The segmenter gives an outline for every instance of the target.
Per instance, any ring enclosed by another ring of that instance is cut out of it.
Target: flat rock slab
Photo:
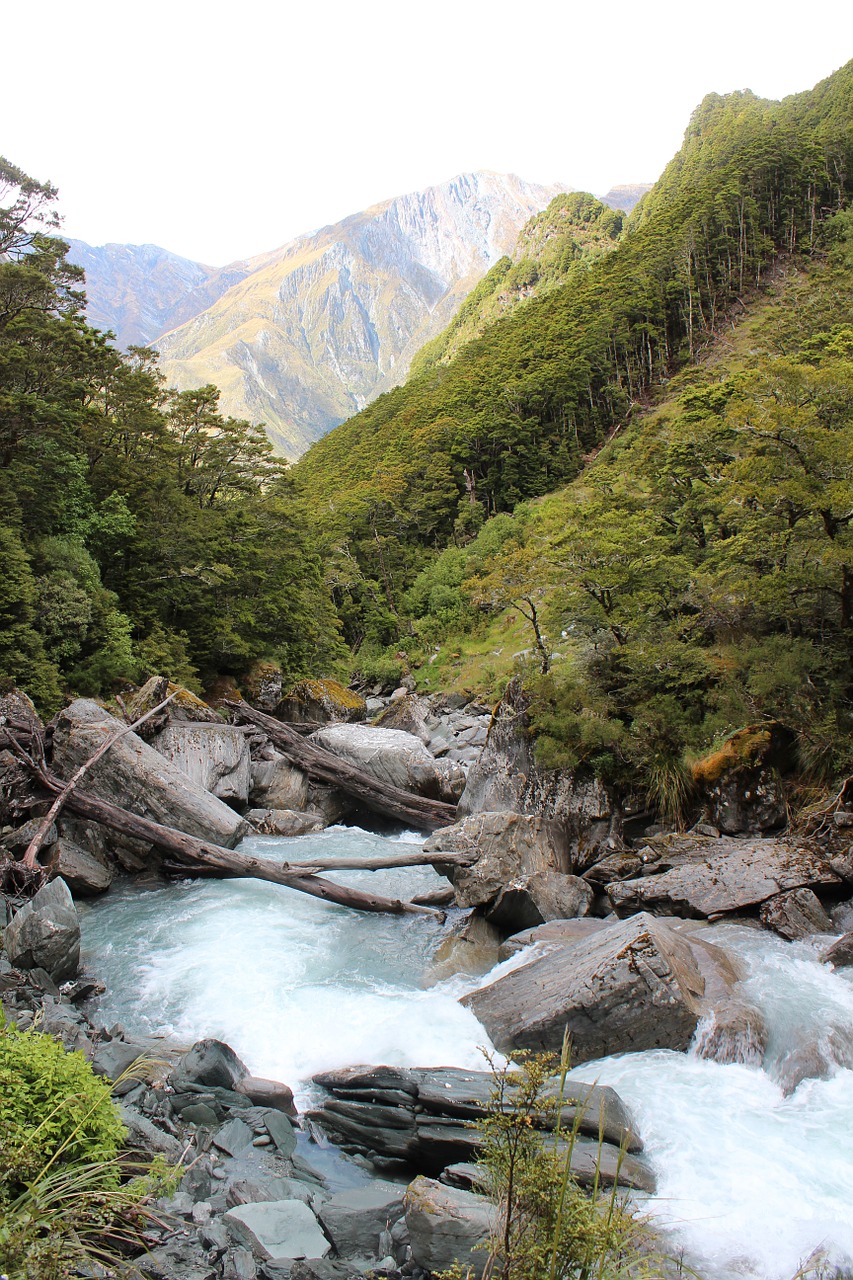
[[[692,839],[682,842],[674,839],[670,848],[664,848],[657,865],[666,869],[637,879],[609,884],[607,892],[617,914],[624,917],[645,910],[686,917],[712,917],[757,906],[774,896],[797,888],[841,884],[826,857],[816,849],[783,840]]]
[[[323,1258],[330,1252],[331,1246],[310,1208],[300,1200],[287,1200],[249,1203],[230,1210],[223,1217],[233,1240],[251,1250],[255,1257],[261,1261],[303,1258]]]
[[[519,1048],[559,1052],[567,1028],[571,1038],[572,1060],[575,1064],[614,1053],[663,1047],[682,1050],[688,1047],[700,1015],[705,983],[687,941],[654,917],[645,913],[573,944],[551,949],[488,986],[461,998],[483,1024],[500,1052]]]

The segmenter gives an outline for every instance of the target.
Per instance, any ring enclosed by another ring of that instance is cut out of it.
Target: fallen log
[[[325,750],[305,741],[294,729],[240,701],[225,700],[224,704],[232,711],[238,721],[262,729],[273,744],[289,761],[315,781],[333,785],[374,811],[429,832],[456,822],[456,806],[417,795],[383,783],[371,775]]]
[[[340,885],[311,874],[304,867],[266,861],[204,841],[121,809],[78,788],[66,797],[65,806],[82,818],[97,822],[125,836],[150,843],[172,857],[178,870],[185,875],[215,874],[222,878],[255,878],[282,885],[329,902],[367,912],[397,914],[418,914],[444,918],[444,913],[422,905],[382,897]],[[67,785],[44,769],[37,769],[37,778],[49,791],[59,795]]]

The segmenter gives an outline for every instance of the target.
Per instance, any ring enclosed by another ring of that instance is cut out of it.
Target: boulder
[[[80,958],[80,926],[70,891],[62,879],[54,879],[40,889],[34,897],[20,909],[3,932],[3,945],[9,960],[14,967],[21,969],[43,969],[56,984],[74,977],[78,971]]]
[[[324,829],[325,823],[322,815],[318,812],[299,812],[291,810],[269,809],[250,809],[244,815],[245,819],[258,834],[282,837],[295,837],[319,832]]]
[[[292,1089],[281,1082],[261,1077],[247,1076],[237,1079],[234,1086],[235,1090],[249,1098],[254,1105],[280,1111],[292,1116],[296,1115]]]
[[[526,947],[542,943],[562,943],[578,941],[588,937],[592,934],[610,927],[610,922],[588,916],[582,918],[556,919],[532,928],[525,929],[505,939],[499,950],[499,960],[503,961]]]
[[[159,823],[227,847],[233,847],[247,832],[247,826],[234,810],[194,782],[177,766],[134,733],[129,733],[118,739],[86,776],[86,789],[101,799]],[[106,739],[124,726],[93,701],[79,698],[57,716],[53,742],[54,770],[62,777],[68,778],[101,747]]]
[[[659,920],[645,913],[577,942],[549,949],[528,963],[461,999],[483,1024],[496,1047],[503,1052],[515,1049],[559,1051],[567,1028],[571,1038],[572,1061],[576,1064],[613,1053],[664,1047],[682,1050],[688,1047],[700,1016],[704,982],[687,942]]]
[[[274,713],[279,720],[302,725],[361,721],[366,718],[367,708],[363,697],[333,679],[306,679],[295,684],[280,702]]]
[[[431,733],[427,723],[431,716],[431,708],[427,700],[414,694],[405,694],[401,698],[393,700],[373,722],[375,727],[403,732],[413,735],[426,744],[430,743]]]
[[[169,1078],[169,1082],[177,1092],[201,1086],[239,1091],[240,1084],[250,1076],[248,1069],[228,1044],[214,1039],[206,1039],[195,1043],[187,1053],[178,1061]]]
[[[458,765],[446,760],[436,760],[421,741],[413,735],[399,731],[352,724],[329,725],[312,734],[309,741],[370,774],[384,784],[455,805],[464,785],[464,773]]]
[[[763,903],[759,915],[763,924],[788,940],[794,940],[818,933],[833,933],[832,921],[816,895],[809,888],[802,888],[772,897]]]
[[[530,732],[529,701],[518,678],[513,678],[493,714],[486,744],[469,773],[459,806],[461,816],[488,811],[510,811],[559,820],[563,824],[572,858],[571,871],[584,870],[621,844],[621,806],[602,783],[593,776],[582,771],[546,769],[537,764],[534,755],[534,740]]]
[[[250,755],[245,736],[239,727],[220,723],[171,723],[152,740],[152,745],[200,787],[225,801],[245,804],[248,800],[250,785]]]
[[[473,1193],[447,1186],[421,1175],[408,1186],[405,1198],[405,1215],[414,1261],[430,1273],[442,1272],[458,1262],[464,1274],[467,1269],[471,1276],[478,1278],[483,1275],[489,1256],[489,1249],[482,1247],[496,1228],[496,1209],[487,1198]]]
[[[431,860],[436,870],[448,877],[454,886],[457,905],[467,907],[492,905],[509,882],[540,871],[569,872],[570,857],[564,832],[560,824],[540,816],[503,811],[477,813],[433,834],[425,844],[425,853],[437,855]],[[469,854],[477,859],[469,866],[462,867],[442,862],[441,852]]]
[[[400,1185],[384,1182],[374,1182],[369,1185],[339,1192],[319,1206],[316,1215],[338,1254],[368,1261],[382,1256],[379,1250],[380,1236],[404,1214],[404,1190]]]
[[[284,756],[275,751],[271,758],[254,761],[251,765],[251,780],[249,799],[252,805],[261,808],[303,811],[308,807],[309,781],[303,772],[290,764]]]
[[[283,683],[282,670],[278,663],[268,659],[254,661],[242,683],[246,698],[252,706],[266,713],[272,713],[281,700]]]
[[[299,1199],[250,1203],[228,1210],[222,1218],[235,1242],[248,1248],[259,1261],[301,1258],[323,1258],[330,1252],[331,1247],[310,1208]]]
[[[425,979],[425,985],[429,986],[460,973],[479,976],[486,973],[498,963],[501,935],[498,929],[479,914],[473,913],[451,926],[451,933],[442,940],[435,953],[432,964]]]
[[[696,763],[692,768],[693,781],[707,820],[725,834],[758,834],[783,828],[787,822],[787,809],[782,776],[794,763],[794,734],[776,722],[749,726],[732,735],[719,750]]]
[[[853,932],[848,932],[840,937],[829,947],[820,953],[821,961],[832,964],[837,968],[853,966]]]
[[[791,889],[820,885],[832,886],[840,883],[824,855],[817,849],[789,841],[766,839],[743,840],[672,836],[664,838],[655,844],[656,861],[650,860],[647,874],[639,878],[608,885],[607,893],[615,911],[622,917],[643,910],[687,917],[711,917],[756,907],[770,898]]]
[[[497,898],[487,911],[487,919],[505,931],[516,932],[521,929],[534,927],[549,921],[585,916],[590,909],[594,896],[593,890],[583,879],[551,870],[543,870],[511,881],[503,888]]]
[[[74,898],[95,896],[104,892],[109,888],[114,877],[114,868],[107,858],[87,851],[66,836],[59,836],[52,849],[51,856],[55,861],[57,873],[65,882]]]
[[[126,699],[125,708],[130,722],[137,720],[155,707],[168,696],[173,695],[172,700],[160,715],[141,727],[140,734],[146,737],[160,731],[165,723],[178,722],[209,722],[222,723],[221,717],[211,706],[189,690],[161,676],[155,675]]]

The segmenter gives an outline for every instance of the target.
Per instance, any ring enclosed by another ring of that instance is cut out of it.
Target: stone
[[[760,839],[741,840],[670,836],[656,839],[653,849],[661,856],[645,875],[637,879],[609,884],[607,893],[615,911],[622,917],[642,910],[687,917],[709,917],[746,910],[792,888],[838,885],[839,881],[824,855],[817,849],[788,840]]]
[[[367,1186],[338,1192],[317,1209],[320,1222],[338,1254],[368,1260],[380,1257],[380,1237],[387,1227],[397,1221],[403,1214],[404,1187],[389,1183],[375,1182]]]
[[[244,813],[245,820],[260,834],[284,837],[295,837],[318,832],[324,829],[325,823],[323,816],[317,812],[301,812],[283,809],[250,809]]]
[[[307,775],[289,763],[283,755],[275,751],[271,759],[258,760],[251,763],[251,781],[249,798],[252,805],[263,809],[303,811],[308,807],[309,785]]]
[[[250,785],[250,754],[246,738],[239,727],[220,723],[171,723],[152,740],[152,745],[197,785],[222,800],[243,805],[248,801]]]
[[[175,1240],[147,1252],[140,1257],[135,1259],[133,1264],[137,1271],[154,1280],[218,1280],[218,1271],[206,1257],[200,1245],[195,1242]]]
[[[171,1163],[177,1163],[184,1150],[184,1145],[170,1134],[165,1132],[134,1108],[126,1104],[119,1104],[119,1112],[123,1122],[129,1131],[130,1145],[139,1147],[144,1150],[164,1154]]]
[[[853,966],[853,932],[848,932],[840,937],[829,947],[820,953],[820,959],[825,963],[829,963],[837,968]]]
[[[236,1081],[235,1087],[238,1092],[244,1094],[253,1103],[259,1106],[280,1111],[292,1116],[297,1115],[292,1089],[283,1083],[265,1078],[248,1075]]]
[[[255,1262],[250,1251],[238,1246],[231,1251],[225,1260],[223,1266],[223,1280],[256,1280],[257,1270]]]
[[[363,721],[367,716],[367,707],[363,697],[333,679],[305,679],[294,685],[281,701],[275,711],[276,718],[295,724],[304,725]]]
[[[530,732],[529,699],[518,678],[512,678],[493,714],[485,746],[470,770],[459,805],[460,817],[482,812],[508,811],[558,820],[563,825],[572,865],[565,869],[580,872],[621,844],[622,807],[599,780],[581,770],[574,771],[542,768],[534,758],[534,741]]]
[[[242,682],[245,697],[253,707],[267,713],[272,713],[281,700],[283,684],[282,670],[277,662],[267,659],[261,659],[254,662]]]
[[[487,919],[505,931],[515,932],[521,929],[535,927],[548,921],[583,916],[590,910],[594,897],[593,891],[587,883],[578,877],[551,870],[545,870],[511,880],[504,887],[487,911]]]
[[[692,771],[693,781],[707,821],[725,835],[758,834],[783,828],[787,822],[787,807],[782,775],[794,765],[794,735],[782,725],[775,722],[748,726],[731,736],[718,751],[694,764]]]
[[[570,1033],[573,1064],[615,1053],[663,1047],[682,1050],[688,1047],[702,1011],[699,998],[704,994],[704,981],[686,941],[660,921],[645,913],[583,940],[548,950],[490,985],[466,995],[461,1001],[482,1023],[500,1052],[518,1049],[560,1052],[565,1030]]]
[[[234,1118],[222,1125],[213,1136],[213,1144],[229,1156],[236,1156],[252,1145],[254,1136],[253,1130],[239,1118]]]
[[[92,1062],[94,1072],[115,1082],[133,1067],[135,1063],[141,1059],[144,1061],[148,1056],[146,1049],[142,1046],[118,1040],[99,1043],[95,1050]],[[113,1091],[122,1094],[128,1092],[138,1081],[136,1073],[124,1081]]]
[[[3,932],[3,946],[12,965],[19,969],[44,969],[56,984],[76,977],[80,960],[80,926],[70,891],[62,879],[54,879],[42,887],[34,897],[20,909]]]
[[[204,1086],[238,1091],[240,1083],[249,1077],[249,1070],[228,1045],[215,1039],[206,1039],[195,1043],[187,1053],[178,1061],[169,1078],[169,1083],[178,1092],[190,1086]]]
[[[430,1273],[439,1272],[450,1268],[457,1261],[464,1272],[468,1269],[474,1278],[482,1277],[488,1257],[488,1249],[481,1247],[496,1228],[496,1209],[486,1197],[447,1186],[421,1175],[408,1186],[405,1199],[405,1215],[414,1261]]]
[[[140,735],[147,738],[159,732],[166,723],[200,723],[209,722],[222,723],[221,717],[209,704],[186,688],[170,681],[166,677],[155,675],[147,680],[145,684],[126,698],[125,707],[131,723],[150,711],[168,696],[173,697],[163,711],[140,727]]]
[[[449,878],[454,887],[457,906],[465,907],[491,906],[510,881],[544,870],[566,872],[570,870],[569,853],[563,830],[558,823],[539,816],[504,811],[476,813],[449,827],[440,829],[425,842],[424,849],[436,870]],[[462,853],[472,857],[471,865],[465,866],[443,863],[440,856],[442,852]]]
[[[195,783],[180,769],[133,732],[119,738],[86,776],[86,789],[99,798],[142,816],[205,840],[231,848],[247,833],[248,827],[234,810]],[[78,699],[58,714],[53,741],[54,770],[62,777],[70,777],[114,733],[125,726],[91,700]]]
[[[114,878],[114,869],[108,859],[88,852],[66,836],[59,836],[53,847],[52,856],[56,861],[57,875],[62,878],[75,898],[96,896],[108,890]]]
[[[300,1200],[288,1199],[269,1202],[255,1202],[236,1207],[226,1212],[223,1219],[234,1241],[250,1249],[257,1260],[274,1260],[298,1258],[323,1258],[330,1252],[331,1247],[310,1208]]]
[[[505,960],[524,948],[538,944],[571,942],[583,939],[610,926],[609,922],[588,916],[565,920],[557,919],[516,933],[505,939],[499,950],[499,961]]]
[[[287,1116],[280,1111],[271,1109],[265,1112],[264,1121],[267,1131],[279,1153],[286,1157],[292,1154],[296,1147],[296,1136],[293,1126]]]
[[[431,735],[426,723],[430,717],[430,706],[427,700],[414,694],[405,693],[402,697],[393,700],[389,705],[373,722],[375,727],[409,733],[417,737],[425,744],[429,744]]]
[[[833,933],[832,921],[815,894],[809,888],[802,888],[770,898],[762,904],[759,915],[763,924],[788,940],[794,940],[817,933]]]
[[[231,1208],[250,1203],[297,1199],[310,1206],[317,1195],[315,1190],[294,1178],[284,1177],[271,1177],[262,1179],[238,1178],[230,1182],[226,1193],[227,1205]]]
[[[444,938],[437,948],[430,968],[424,980],[425,986],[431,986],[459,973],[478,976],[486,973],[498,963],[501,935],[497,928],[475,912],[452,925],[450,935]]]
[[[384,784],[431,798],[455,804],[464,785],[464,775],[452,762],[435,759],[421,740],[410,734],[400,731],[353,724],[336,724],[319,730],[310,736],[308,741],[368,773]]]

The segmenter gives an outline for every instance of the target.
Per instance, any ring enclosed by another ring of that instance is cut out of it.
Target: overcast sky
[[[328,0],[314,3],[202,0],[43,0],[30,6],[6,34],[0,93],[3,127],[0,151],[35,177],[58,185],[65,234],[91,242],[151,242],[214,266],[259,252],[384,199],[478,168],[514,172],[531,181],[568,183],[601,194],[617,182],[653,181],[679,145],[691,111],[706,93],[748,88],[771,99],[809,88],[853,55],[853,4],[721,0],[700,4],[684,0],[420,0]]]

